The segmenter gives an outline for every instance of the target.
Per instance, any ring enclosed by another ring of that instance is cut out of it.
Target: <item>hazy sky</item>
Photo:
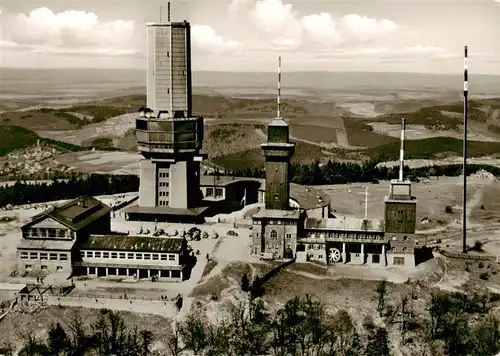
[[[281,0],[200,0],[196,1],[172,1],[172,20],[188,20],[192,23],[193,70],[246,71],[275,71],[278,55],[283,56],[283,71],[308,70],[349,71],[391,71],[445,73],[460,73],[463,69],[463,45],[469,45],[469,72],[474,73],[500,74],[500,0],[358,0],[313,0],[303,1]],[[141,0],[97,0],[77,1],[73,0],[45,1],[2,0],[0,20],[0,65],[4,67],[60,67],[145,68],[145,23],[160,20],[160,6],[163,6],[163,19],[166,19],[166,2]]]

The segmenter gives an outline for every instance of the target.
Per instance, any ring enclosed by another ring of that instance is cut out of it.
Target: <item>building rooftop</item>
[[[27,286],[25,285],[27,284],[10,283],[0,283],[0,291],[20,291]]]
[[[160,27],[165,26],[184,26],[189,25],[189,22],[185,21],[180,22],[178,21],[176,22],[148,22],[147,21],[146,26],[156,26]]]
[[[204,175],[200,175],[200,186],[210,187],[214,187],[214,180],[216,187],[225,187],[228,185],[240,182],[256,182],[261,186],[265,184],[265,179],[259,178],[234,177],[230,176],[222,176]]]
[[[267,125],[272,126],[289,126],[287,122],[281,118],[273,118],[273,120]]]
[[[291,183],[290,186],[290,198],[298,203],[301,209],[305,209],[308,210],[322,207],[330,205],[331,201],[330,197],[325,193],[323,191],[319,190],[299,184]]]
[[[55,250],[68,251],[72,249],[75,243],[75,240],[59,240],[53,239],[31,238],[33,239],[26,238],[22,238],[20,244],[16,247],[19,249],[34,249],[51,250]]]
[[[100,218],[112,210],[109,206],[94,198],[89,196],[82,196],[71,201],[47,210],[34,216],[31,222],[25,225],[25,227],[35,223],[48,217],[53,218],[71,229],[77,231],[85,227],[94,221]]]
[[[377,219],[366,219],[350,217],[340,217],[338,218],[322,218],[324,219],[307,218],[305,222],[304,228],[307,229],[335,230],[340,231],[358,231],[381,232],[385,232],[384,225],[384,221]]]
[[[271,148],[269,149],[275,148],[286,149],[295,147],[295,143],[289,142],[265,142],[260,145],[262,149],[263,148]]]
[[[207,206],[203,206],[189,209],[175,208],[165,206],[147,207],[143,207],[138,205],[138,200],[133,201],[133,202],[122,209],[120,211],[127,213],[147,214],[156,215],[171,215],[180,216],[178,215],[187,216],[199,216],[205,213],[209,207]]]
[[[330,197],[322,191],[311,187],[307,187],[299,184],[291,183],[290,186],[290,198],[299,204],[300,208],[303,209],[308,210],[325,206],[330,205],[331,201]],[[244,181],[258,182],[260,184],[259,191],[265,191],[265,179],[259,178],[248,178],[224,176],[219,177],[202,175],[200,178],[200,186],[210,187],[214,187],[214,177],[215,179],[215,187],[225,187],[231,184]]]
[[[384,198],[384,202],[389,203],[400,203],[413,204],[417,204],[417,200],[416,197],[410,196],[397,195],[394,195],[390,196],[385,196]]]
[[[81,249],[104,250],[129,251],[144,252],[158,252],[179,253],[187,245],[187,241],[182,238],[170,238],[162,237],[140,236],[116,235],[90,235],[87,242],[80,246]]]
[[[252,216],[252,218],[265,218],[286,219],[299,219],[301,213],[297,210],[291,210],[285,211],[281,210],[261,209],[259,211]]]

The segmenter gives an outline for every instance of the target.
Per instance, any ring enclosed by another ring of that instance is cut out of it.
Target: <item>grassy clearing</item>
[[[373,131],[373,127],[369,125],[365,122],[361,120],[354,118],[349,117],[344,119],[344,124],[346,128],[349,145],[354,146],[362,147],[375,146],[383,145],[392,142],[399,142],[399,139],[380,134]]]
[[[313,142],[320,143],[337,143],[337,128],[323,127],[311,124],[311,125],[302,124],[298,125],[294,124],[290,124],[290,135],[301,139]]]
[[[415,111],[411,111],[379,116],[373,121],[382,121],[391,124],[399,124],[401,121],[401,117],[405,117],[407,124],[416,125],[422,125],[431,130],[458,130],[462,127],[463,121],[460,114],[463,113],[463,103],[456,103],[445,105],[434,105],[420,108]],[[469,101],[468,114],[469,119],[483,124],[487,121],[488,115],[485,111],[480,109],[486,105],[483,101]]]
[[[202,277],[209,275],[212,270],[216,267],[218,263],[216,260],[210,259],[205,266],[204,269],[202,273]]]
[[[194,288],[191,294],[192,297],[215,296],[220,297],[220,293],[235,283],[240,283],[243,274],[251,275],[251,267],[247,263],[237,262],[232,262],[223,268],[221,273],[207,280],[202,284]]]
[[[212,159],[213,163],[229,169],[233,169],[238,170],[248,168],[262,168],[264,165],[264,158],[262,155],[262,151],[260,147],[254,148],[216,157]],[[308,164],[312,163],[316,160],[324,161],[333,157],[333,152],[319,146],[298,141],[296,144],[295,154],[292,158],[292,163]]]

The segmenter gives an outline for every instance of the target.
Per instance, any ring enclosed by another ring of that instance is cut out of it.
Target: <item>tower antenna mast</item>
[[[365,220],[367,220],[368,212],[368,186],[365,186]]]
[[[159,19],[160,24],[162,21],[162,7],[160,4]]]
[[[402,182],[403,182],[404,159],[404,151],[405,145],[404,147],[405,139],[405,118],[402,118],[401,135],[400,154],[400,162],[399,177],[399,181]]]
[[[468,109],[468,49],[466,45],[464,48],[464,90],[463,94],[464,98],[464,111],[463,144],[463,207],[462,211],[463,237],[463,253],[467,252],[466,240],[467,230],[467,213],[466,209],[467,201],[466,203],[467,195],[467,131]]]
[[[169,1],[167,4],[167,20],[170,24],[171,18],[171,4]]]
[[[280,119],[281,117],[280,109],[281,102],[280,104],[281,98],[281,56],[279,56],[278,61],[278,77],[277,96],[277,118]]]

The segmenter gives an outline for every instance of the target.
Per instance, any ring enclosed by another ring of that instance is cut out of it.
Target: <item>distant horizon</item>
[[[283,72],[350,73],[354,72],[440,74],[460,74],[463,70],[464,46],[468,44],[468,62],[470,73],[496,76],[500,74],[500,28],[498,20],[500,0],[469,1],[463,0],[430,2],[393,0],[327,2],[323,0],[299,1],[293,0],[222,0],[218,1],[178,1],[172,3],[173,21],[189,21],[190,27],[192,69],[216,73],[273,73],[277,66],[278,56],[283,56]],[[7,1],[1,8],[2,35],[0,40],[1,66],[28,68],[115,68],[143,70],[146,66],[147,52],[146,23],[158,21],[158,4],[136,0],[121,1],[83,1],[71,0],[41,1]]]
[[[444,76],[463,76],[463,72],[457,73],[458,74],[450,73],[420,72],[400,71],[377,71],[361,70],[357,71],[325,70],[295,70],[291,71],[282,71],[283,74],[308,73],[331,73],[354,74],[362,73],[363,74],[410,74],[421,75]],[[135,71],[146,72],[146,69],[132,68],[103,68],[81,67],[70,68],[70,67],[59,68],[47,67],[36,68],[30,67],[4,67],[0,67],[0,72],[3,70],[21,70],[36,71],[40,70],[55,71],[82,70],[89,71]],[[276,73],[276,71],[267,71],[263,70],[259,71],[242,71],[220,70],[192,70],[193,73],[219,73],[242,74],[253,74],[257,73],[270,74]],[[483,76],[500,77],[500,71],[498,74],[488,73],[475,73],[469,69],[468,72],[469,76]]]

